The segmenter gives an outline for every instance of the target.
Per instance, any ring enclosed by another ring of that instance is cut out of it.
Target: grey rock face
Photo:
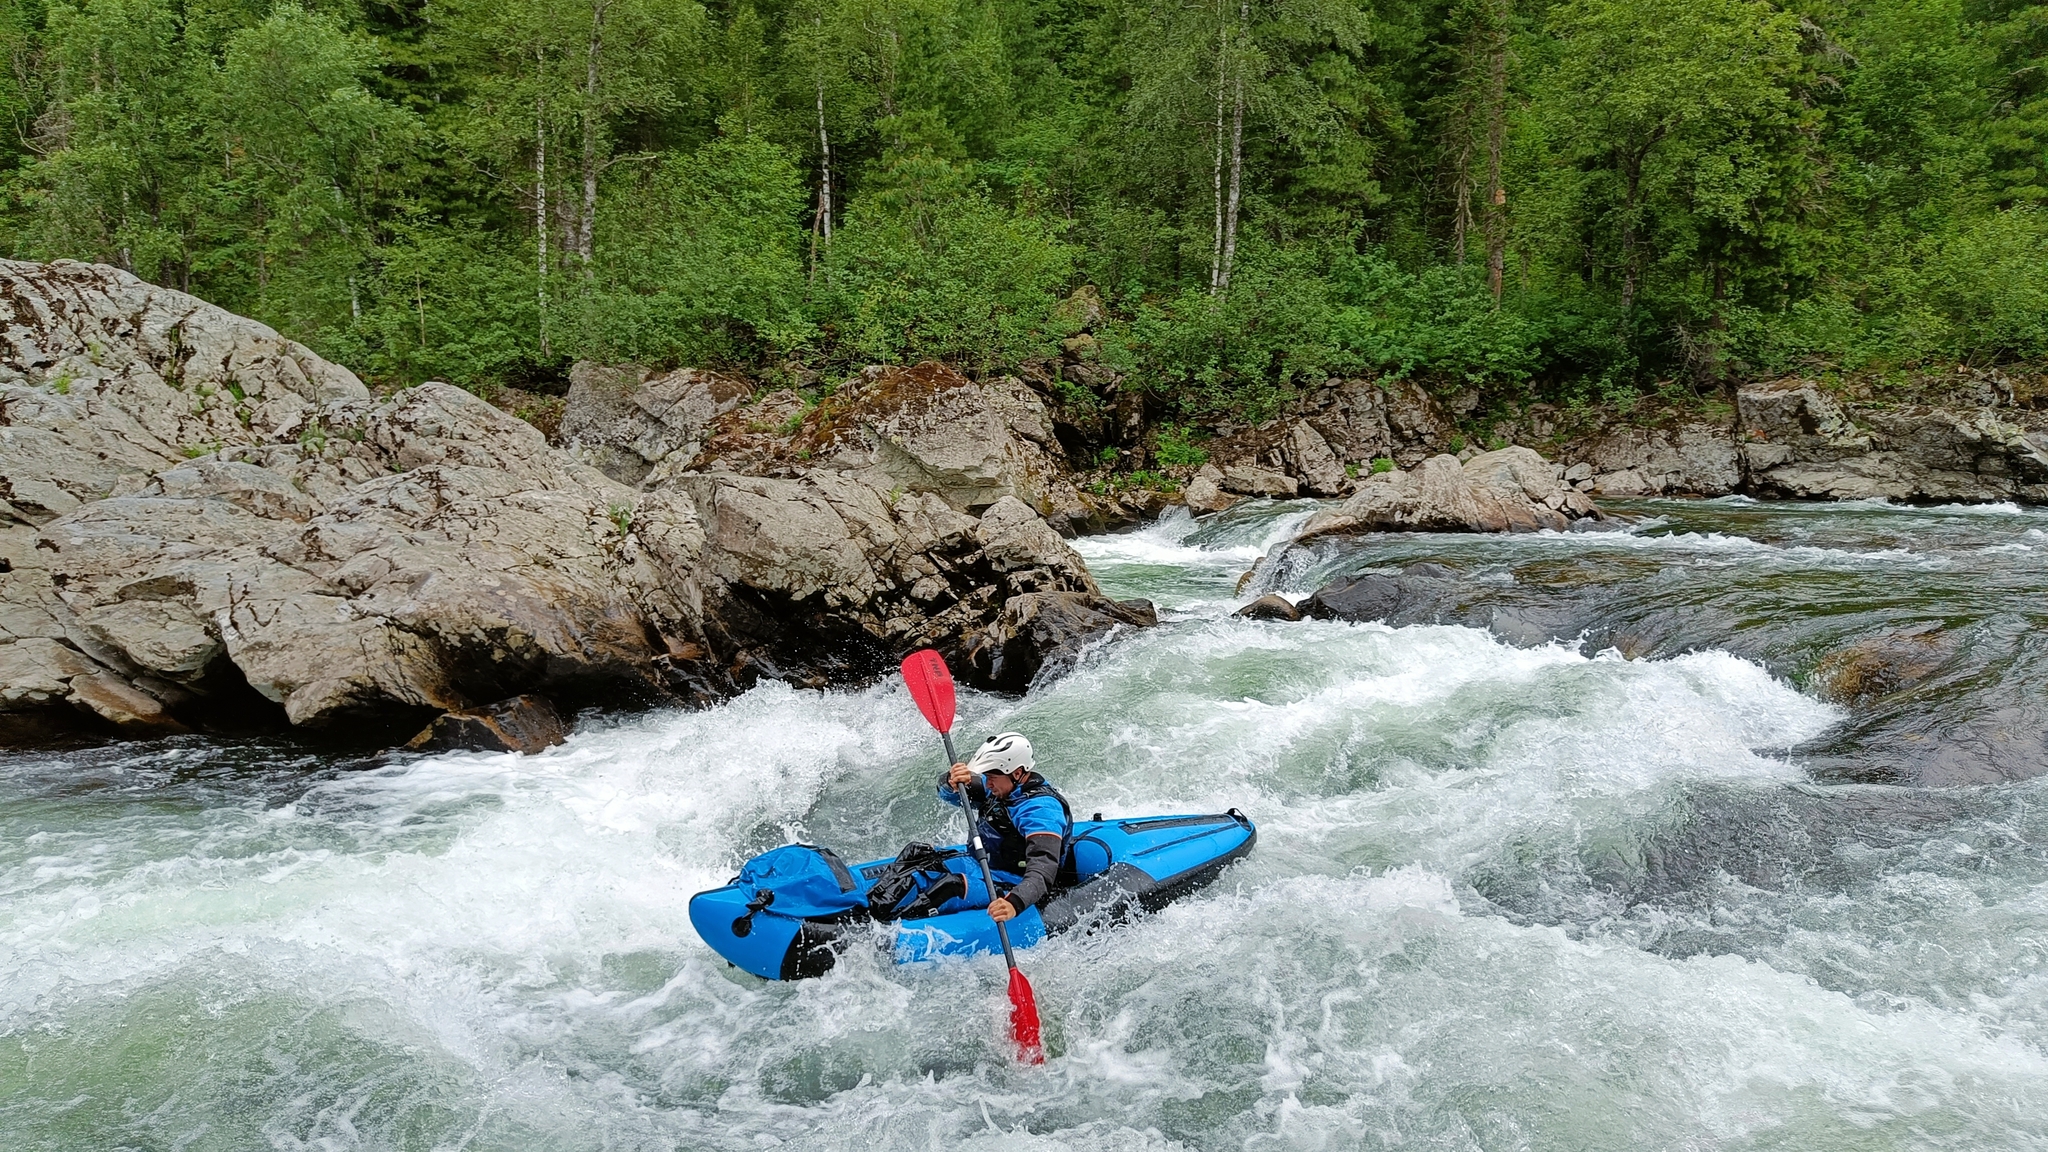
[[[0,261],[0,289],[8,306],[0,327],[0,730],[58,736],[79,728],[143,733],[180,730],[165,709],[190,696],[181,683],[204,680],[221,646],[193,612],[142,579],[127,595],[74,608],[37,530],[113,495],[182,501],[218,496],[226,508],[304,520],[313,506],[305,492],[257,467],[219,464],[219,453],[318,438],[314,422],[323,411],[367,406],[369,393],[353,375],[264,326],[109,267],[58,261],[48,265]],[[145,658],[137,665],[123,656],[130,641]]]
[[[367,400],[368,392],[353,375],[264,326],[175,291],[156,287],[114,268],[62,261],[46,265],[0,260],[0,289],[11,312],[0,334],[0,518],[39,525],[189,456],[227,446],[263,443],[295,433],[307,412],[332,401]]]
[[[216,459],[167,470],[134,495],[103,500],[46,526],[38,542],[88,652],[123,673],[207,693],[223,662],[295,724],[324,725],[352,716],[465,709],[525,686],[588,697],[599,685],[636,684],[645,699],[664,694],[651,669],[650,635],[693,632],[697,624],[666,590],[687,585],[689,573],[667,570],[638,550],[627,526],[640,511],[631,492],[549,450],[538,432],[458,389],[426,384],[361,414],[363,435],[347,456],[369,478],[335,488],[317,504],[291,481],[332,463],[297,445],[262,452],[270,468]],[[694,510],[668,510],[693,524]]]
[[[571,370],[571,383],[561,418],[560,441],[569,451],[621,483],[637,485],[655,468],[673,455],[686,462],[697,455],[712,421],[741,405],[752,391],[744,381],[708,370],[685,368],[656,376],[636,366],[607,367],[579,361]]]
[[[1379,473],[1362,482],[1357,492],[1339,510],[1320,512],[1306,524],[1298,539],[1381,531],[1433,531],[1482,532],[1564,530],[1576,519],[1602,515],[1590,500],[1561,481],[1561,469],[1527,448],[1512,447],[1476,456],[1462,464],[1448,454],[1431,457],[1416,468]]]
[[[1743,480],[1741,461],[1733,436],[1726,427],[1697,424],[1668,429],[1617,428],[1598,438],[1583,451],[1581,460],[1566,471],[1566,480],[1574,482],[1599,475],[1593,490],[1604,495],[1680,494],[1706,496],[1725,495],[1739,490]]]
[[[1339,381],[1319,403],[1311,403],[1308,418],[1342,462],[1364,464],[1381,457],[1392,458],[1398,466],[1411,467],[1442,449],[1457,429],[1448,414],[1418,383],[1404,379]]]
[[[1988,408],[1842,406],[1813,382],[1791,379],[1744,388],[1738,395],[1742,455],[1750,490],[1759,495],[1803,498],[1974,501],[2020,500],[2048,503],[2048,437],[2030,432]]]
[[[1293,476],[1299,479],[1301,488],[1308,494],[1319,496],[1338,496],[1349,490],[1351,486],[1344,469],[1327,442],[1305,421],[1298,420],[1291,425],[1282,444],[1282,452]]]

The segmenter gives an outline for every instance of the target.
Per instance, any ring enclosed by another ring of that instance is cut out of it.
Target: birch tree
[[[1195,155],[1202,155],[1210,224],[1208,287],[1213,295],[1229,290],[1245,196],[1247,132],[1263,136],[1271,146],[1300,149],[1354,129],[1352,119],[1312,66],[1325,53],[1355,58],[1363,53],[1370,35],[1365,8],[1353,0],[1208,0],[1200,5],[1153,4],[1134,13],[1133,84],[1125,115],[1129,136],[1151,147],[1177,151],[1184,174]]]

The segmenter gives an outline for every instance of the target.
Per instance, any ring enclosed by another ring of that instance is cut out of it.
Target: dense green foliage
[[[2048,356],[2048,7],[1998,0],[1370,0],[712,0],[6,0],[0,10],[0,247],[17,257],[103,260],[254,316],[384,380],[522,381],[557,376],[570,357],[735,364],[767,373],[932,356],[988,370],[1052,351],[1083,322],[1067,295],[1092,282],[1109,305],[1095,327],[1103,357],[1188,411],[1271,404],[1291,383],[1341,372],[1391,371],[1568,397],[1827,363],[1850,367]]]

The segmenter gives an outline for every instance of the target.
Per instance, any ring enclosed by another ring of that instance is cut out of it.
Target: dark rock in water
[[[564,742],[570,728],[546,698],[528,694],[501,701],[479,710],[444,713],[405,745],[414,751],[514,751],[530,755]]]
[[[2048,664],[2037,624],[2021,615],[1997,615],[1972,624],[1902,630],[1859,641],[1826,656],[1813,668],[1816,685],[1856,708],[1849,720],[1798,749],[1811,774],[1820,780],[1911,784],[1932,786],[1998,783],[2048,774],[2048,702],[2038,688]]]
[[[1421,562],[1407,566],[1399,575],[1367,574],[1333,580],[1299,605],[1300,615],[1311,618],[1357,622],[1380,621],[1400,625],[1435,621],[1454,601],[1459,591],[1458,572],[1442,564]]]
[[[1098,595],[1073,592],[1037,592],[1010,597],[995,622],[982,635],[967,642],[965,656],[974,678],[1001,690],[1019,691],[1071,671],[1088,644],[1117,628],[1151,628],[1158,623],[1152,603],[1141,599],[1114,601]]]
[[[1259,620],[1300,621],[1304,614],[1294,604],[1278,594],[1267,594],[1240,609],[1235,615],[1241,618]]]

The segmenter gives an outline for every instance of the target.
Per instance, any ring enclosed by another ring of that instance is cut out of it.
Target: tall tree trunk
[[[826,118],[825,93],[822,69],[815,75],[815,100],[818,139],[820,149],[819,182],[811,248],[811,276],[816,277],[821,245],[829,247],[832,235],[831,149]],[[822,17],[818,16],[817,22],[822,40]]]
[[[592,9],[592,24],[586,61],[586,81],[582,119],[582,186],[583,198],[575,236],[575,252],[584,266],[585,276],[590,275],[594,252],[594,233],[600,164],[598,155],[600,68],[604,25],[610,0],[595,0]]]
[[[544,49],[537,49],[536,96],[535,118],[536,132],[536,150],[534,164],[536,194],[535,200],[536,255],[539,352],[545,358],[551,355],[547,327],[548,298],[547,293],[548,259],[547,148],[545,121],[544,66]]]
[[[1224,207],[1223,181],[1225,150],[1224,134],[1227,84],[1228,26],[1226,21],[1219,19],[1219,44],[1217,62],[1216,101],[1214,131],[1214,160],[1212,178],[1212,194],[1214,214],[1210,287],[1212,295],[1220,291],[1222,286]]]
[[[1620,238],[1623,280],[1621,300],[1621,310],[1625,315],[1631,311],[1637,287],[1635,210],[1640,180],[1641,160],[1631,155],[1624,164],[1625,193]]]
[[[1242,145],[1244,110],[1243,79],[1241,75],[1237,81],[1233,104],[1229,186],[1224,223],[1223,242],[1218,290],[1227,290],[1231,276],[1236,245],[1237,226],[1241,201]]]
[[[1487,125],[1487,200],[1485,220],[1488,286],[1496,305],[1503,293],[1506,223],[1503,159],[1506,115],[1506,71],[1511,0],[1492,0],[1490,14],[1492,24],[1488,58]]]

